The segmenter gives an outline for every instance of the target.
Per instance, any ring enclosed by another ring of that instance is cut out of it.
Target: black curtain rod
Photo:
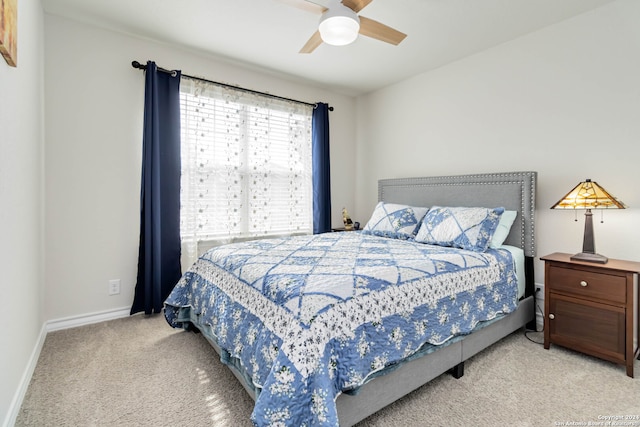
[[[189,75],[183,73],[182,76],[192,79],[200,81],[214,84],[233,89],[244,91],[250,93],[271,97],[277,99],[294,102],[314,107],[315,108],[317,104],[310,103],[289,98],[279,96],[263,92],[236,86]],[[131,64],[133,68],[142,70],[146,70],[147,66],[146,65],[134,60]],[[156,68],[160,71],[174,75],[177,73],[173,70],[169,70],[159,67],[158,68]],[[331,106],[328,106],[329,111],[333,111],[335,109]]]

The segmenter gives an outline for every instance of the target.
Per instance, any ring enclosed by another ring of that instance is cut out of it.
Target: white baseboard
[[[19,386],[10,405],[7,415],[2,425],[4,427],[14,426],[16,420],[29,385],[43,346],[44,344],[47,332],[46,329],[46,324],[43,324],[36,344],[31,354],[26,368],[20,381]]]
[[[540,289],[540,291],[536,293],[536,305],[535,309],[537,330],[542,331],[544,327],[544,284],[536,284],[535,287]]]
[[[8,413],[2,424],[3,427],[9,427],[14,425],[26,393],[46,338],[47,333],[54,331],[77,327],[130,316],[130,307],[109,310],[47,321],[42,326],[41,331],[26,368],[21,379],[19,386],[10,405]]]
[[[544,330],[544,321],[543,317],[540,313],[536,313],[536,330],[540,332]]]
[[[49,332],[72,328],[105,321],[126,317],[130,316],[130,307],[116,309],[103,311],[64,318],[52,320],[46,322],[46,330]]]

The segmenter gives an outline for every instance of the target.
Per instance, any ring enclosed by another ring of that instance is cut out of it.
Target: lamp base
[[[605,264],[608,262],[608,257],[595,253],[581,252],[570,257],[571,261],[576,261],[596,263]]]

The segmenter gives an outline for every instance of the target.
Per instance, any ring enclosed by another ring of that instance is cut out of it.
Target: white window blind
[[[181,136],[182,140],[181,227],[183,266],[189,267],[196,259],[198,243],[214,241],[226,242],[261,237],[312,232],[312,198],[311,127],[312,107],[301,103],[284,100],[183,77],[181,81]]]

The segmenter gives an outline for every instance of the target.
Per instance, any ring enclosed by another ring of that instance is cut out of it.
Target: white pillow
[[[515,220],[517,215],[517,211],[505,210],[500,218],[500,220],[496,229],[490,242],[489,247],[495,249],[501,247],[506,239]]]

